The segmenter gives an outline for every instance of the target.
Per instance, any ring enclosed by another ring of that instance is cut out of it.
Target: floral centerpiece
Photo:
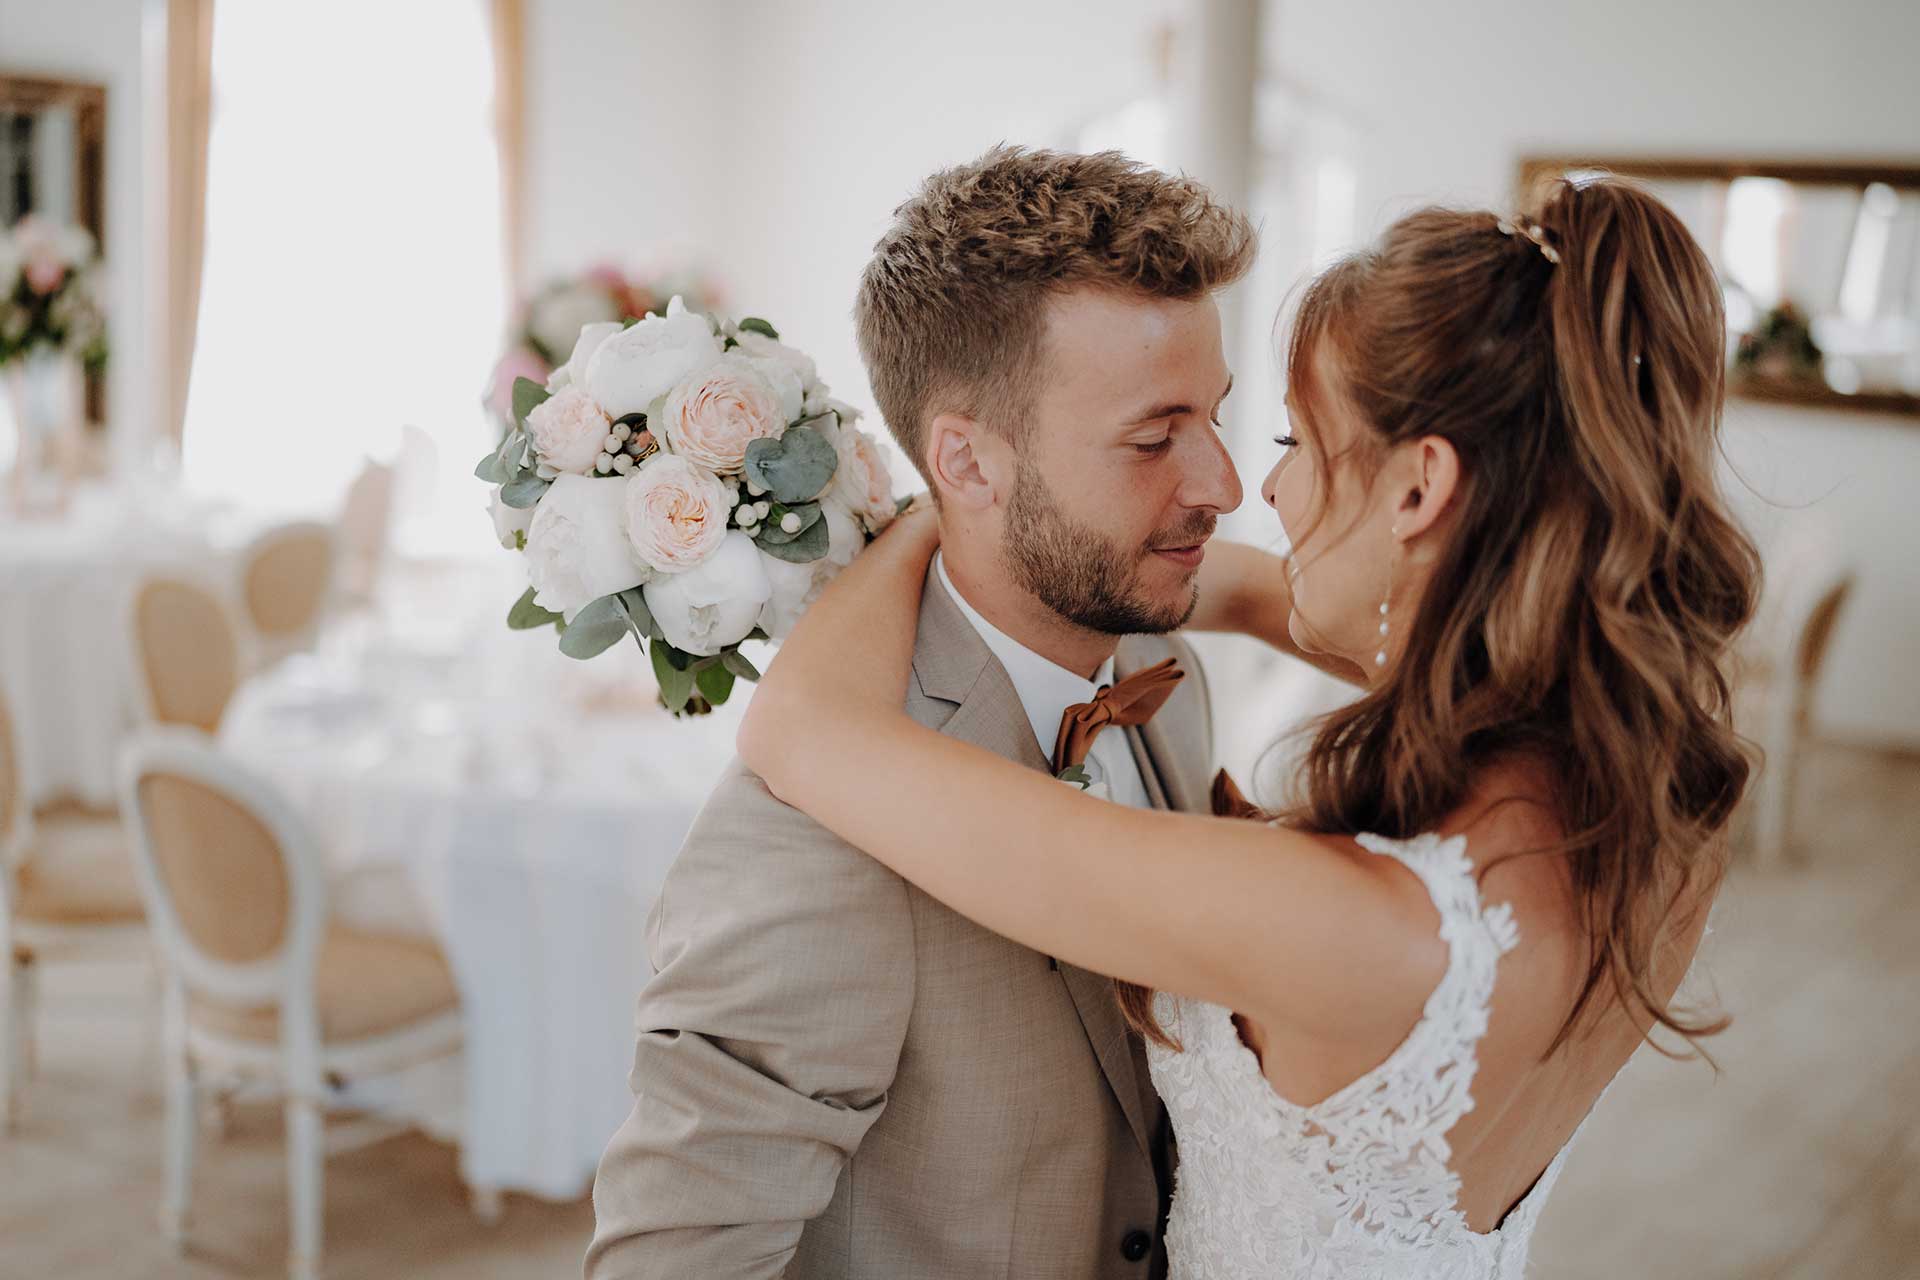
[[[554,279],[529,297],[516,309],[508,342],[491,375],[485,403],[504,430],[513,424],[511,391],[517,377],[543,383],[567,357],[580,330],[591,323],[635,321],[650,314],[663,314],[669,298],[678,294],[694,310],[706,312],[717,302],[717,291],[710,283],[681,278],[683,273],[663,272],[653,276],[631,274],[617,266],[601,263],[576,276]]]
[[[589,659],[630,635],[648,656],[665,707],[676,714],[704,712],[727,700],[737,680],[759,678],[740,645],[784,636],[818,593],[905,505],[896,503],[881,445],[857,426],[859,412],[830,396],[809,356],[782,343],[773,325],[754,317],[735,323],[692,310],[676,295],[661,314],[582,326],[566,360],[542,383],[521,376],[512,384],[512,429],[475,472],[494,487],[490,510],[500,543],[525,555],[530,585],[509,612],[508,625],[521,630],[555,625],[564,654]]]
[[[59,226],[29,214],[8,230],[0,231],[0,367],[41,352],[75,357],[89,370],[104,366],[107,348],[104,318],[96,297],[94,273],[98,261],[92,236],[81,227]]]

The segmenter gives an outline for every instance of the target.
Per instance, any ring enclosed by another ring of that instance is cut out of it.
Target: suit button
[[[1128,1233],[1121,1242],[1121,1253],[1124,1259],[1130,1262],[1138,1262],[1147,1258],[1152,1248],[1152,1237],[1145,1231],[1136,1230]]]

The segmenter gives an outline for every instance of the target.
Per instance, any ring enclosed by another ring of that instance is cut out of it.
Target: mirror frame
[[[92,235],[104,260],[106,250],[105,215],[107,87],[103,84],[0,73],[0,108],[16,111],[35,110],[57,105],[70,106],[75,110],[76,182],[75,196],[81,225]],[[84,417],[89,426],[104,426],[106,415],[106,373],[87,373],[84,382]]]
[[[1875,183],[1920,191],[1920,159],[1822,161],[1818,160],[1780,160],[1748,157],[1539,155],[1524,156],[1518,163],[1516,198],[1520,210],[1537,208],[1549,183],[1571,169],[1603,169],[1628,179],[1730,182],[1736,178],[1759,177],[1811,185],[1865,186]],[[1770,383],[1748,384],[1729,374],[1726,392],[1730,398],[1907,416],[1920,418],[1920,395],[1899,391],[1868,391],[1848,394],[1821,388],[1784,387]]]

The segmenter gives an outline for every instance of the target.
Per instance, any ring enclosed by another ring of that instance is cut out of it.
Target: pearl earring
[[[1398,557],[1398,530],[1396,525],[1391,532],[1395,544],[1390,555],[1387,591],[1379,607],[1380,621],[1378,625],[1380,640],[1380,647],[1375,656],[1375,664],[1378,669],[1384,667],[1387,660],[1387,651],[1390,628],[1390,607],[1394,565]]]

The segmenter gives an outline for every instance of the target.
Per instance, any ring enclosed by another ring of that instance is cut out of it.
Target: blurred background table
[[[128,593],[137,577],[158,569],[180,570],[211,581],[230,578],[259,521],[230,506],[194,500],[147,486],[102,484],[80,486],[66,511],[56,517],[24,518],[0,509],[0,681],[14,712],[19,739],[32,745],[21,758],[23,792],[35,807],[65,800],[101,810],[115,806],[115,753],[136,716],[124,614]]]
[[[446,1079],[447,1068],[368,1084],[345,1100],[409,1120],[460,1143],[462,1176],[468,1183],[563,1199],[585,1194],[601,1151],[628,1108],[635,1000],[647,974],[644,918],[695,814],[732,748],[737,706],[705,719],[676,722],[654,704],[651,675],[616,652],[584,665],[559,656],[550,633],[516,634],[455,610],[438,618],[439,634],[344,633],[316,654],[296,656],[244,687],[222,727],[221,743],[233,756],[277,783],[311,824],[339,875],[339,913],[365,930],[429,933],[446,949],[468,1017],[462,1081]],[[416,595],[408,613],[431,617]]]

